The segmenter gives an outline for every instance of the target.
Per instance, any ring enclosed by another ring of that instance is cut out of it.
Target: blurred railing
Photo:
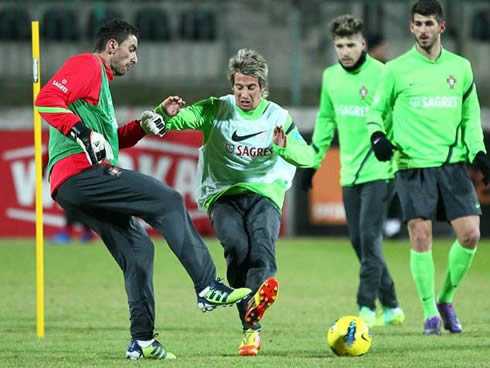
[[[31,103],[31,67],[30,20],[39,20],[41,32],[41,77],[45,82],[70,55],[92,51],[94,33],[104,18],[117,15],[136,25],[142,33],[139,50],[139,65],[112,86],[116,102],[124,104],[146,104],[156,95],[180,93],[190,100],[226,93],[229,89],[225,71],[228,58],[240,48],[247,47],[256,49],[267,58],[270,68],[271,98],[281,103],[291,105],[317,105],[322,72],[325,67],[336,62],[327,30],[327,24],[333,17],[345,13],[351,13],[365,19],[366,33],[381,33],[388,42],[390,58],[399,55],[411,47],[413,41],[408,29],[409,14],[411,1],[397,1],[257,0],[107,1],[3,1],[0,6],[0,105],[27,105]],[[490,6],[487,1],[467,1],[447,0],[443,2],[449,27],[443,38],[443,45],[450,50],[456,51],[471,60],[482,103],[490,106],[490,69],[487,64],[490,52]]]

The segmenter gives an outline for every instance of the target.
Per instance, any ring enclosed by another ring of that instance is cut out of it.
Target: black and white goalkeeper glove
[[[161,115],[155,112],[151,111],[146,111],[142,113],[140,120],[140,124],[142,128],[146,134],[150,134],[157,135],[161,137],[166,133],[165,127],[165,123]]]
[[[86,155],[88,162],[92,165],[98,164],[106,160],[111,161],[114,157],[112,148],[105,138],[100,134],[90,129],[82,122],[79,122],[73,126],[70,131],[70,137],[74,139],[83,149]]]

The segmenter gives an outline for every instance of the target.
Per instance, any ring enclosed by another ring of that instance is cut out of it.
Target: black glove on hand
[[[372,134],[371,139],[372,146],[374,153],[376,157],[379,161],[388,161],[392,158],[394,149],[395,151],[395,146],[389,141],[384,133],[378,131]]]
[[[312,188],[313,182],[312,184],[313,177],[316,172],[316,169],[312,168],[307,168],[302,170],[303,171],[302,176],[302,183],[301,181],[303,191],[307,192],[308,191]]]
[[[111,146],[102,135],[90,129],[82,122],[77,122],[71,129],[69,134],[83,149],[87,157],[88,162],[92,165],[100,163],[106,159],[110,161],[114,158]]]
[[[473,162],[476,167],[482,172],[483,176],[483,184],[488,185],[490,181],[490,163],[486,156],[484,152],[481,151],[477,153]]]

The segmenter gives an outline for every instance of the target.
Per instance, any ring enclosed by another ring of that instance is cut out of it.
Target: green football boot
[[[359,316],[366,324],[371,329],[374,325],[375,327],[376,319],[376,312],[368,307],[363,305],[360,309]]]
[[[214,309],[219,306],[230,306],[235,304],[246,297],[251,293],[251,289],[247,288],[240,288],[234,289],[222,283],[220,279],[216,279],[212,284],[199,293],[198,298],[198,306],[202,312],[212,311]]]
[[[377,316],[375,326],[396,325],[401,325],[405,319],[405,315],[401,307],[391,308],[383,306],[381,313]]]
[[[148,347],[142,348],[135,339],[132,339],[127,349],[126,354],[126,358],[131,360],[142,359],[176,359],[176,357],[173,353],[166,351],[162,344],[155,340]]]

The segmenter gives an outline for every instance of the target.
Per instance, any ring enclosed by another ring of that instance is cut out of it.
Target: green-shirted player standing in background
[[[338,131],[341,162],[341,183],[343,194],[343,199],[350,239],[361,266],[357,300],[360,310],[360,316],[369,326],[390,324],[395,325],[401,324],[406,318],[397,300],[394,283],[387,268],[382,249],[382,233],[385,211],[393,192],[393,171],[390,162],[379,162],[374,156],[365,122],[365,117],[378,85],[379,77],[385,67],[382,63],[370,57],[364,50],[366,44],[362,33],[363,21],[350,15],[343,15],[330,22],[329,29],[339,63],[327,68],[323,75],[320,105],[312,140],[312,144],[316,151],[313,169],[306,169],[303,184],[305,191],[312,187],[312,176],[319,167],[329,148],[336,130]],[[376,314],[376,298],[381,302],[382,310],[377,318]]]
[[[256,355],[261,348],[260,321],[265,311],[277,298],[279,285],[274,276],[276,272],[275,243],[279,234],[282,207],[286,191],[290,186],[297,167],[311,167],[313,163],[313,151],[302,138],[288,112],[275,103],[266,100],[268,92],[268,65],[261,55],[253,50],[242,49],[228,61],[228,77],[231,83],[233,94],[217,98],[212,97],[180,110],[183,100],[175,96],[166,99],[154,110],[164,115],[167,130],[198,129],[204,132],[204,142],[200,150],[199,167],[200,187],[196,198],[201,209],[207,209],[215,232],[223,247],[227,265],[227,275],[230,285],[248,285],[255,295],[237,305],[243,327],[243,337],[238,351],[240,355]]]
[[[467,173],[465,165],[467,161],[474,163],[482,172],[486,185],[490,179],[490,165],[486,155],[480,119],[480,110],[477,94],[469,61],[441,47],[441,35],[446,28],[441,7],[437,0],[420,0],[412,7],[410,29],[417,43],[410,51],[387,63],[386,75],[367,117],[367,123],[376,157],[382,161],[390,160],[394,150],[398,170],[395,181],[402,208],[403,218],[407,222],[411,245],[410,267],[423,308],[425,321],[423,335],[441,334],[441,316],[445,328],[453,333],[461,332],[462,328],[452,305],[454,293],[472,263],[480,236],[479,227],[481,211],[474,187]],[[446,220],[450,223],[457,237],[449,253],[448,268],[439,295],[435,299],[434,266],[431,249],[432,243],[432,219]],[[390,131],[383,117],[387,110],[393,111],[392,134],[393,145],[384,133]]]

